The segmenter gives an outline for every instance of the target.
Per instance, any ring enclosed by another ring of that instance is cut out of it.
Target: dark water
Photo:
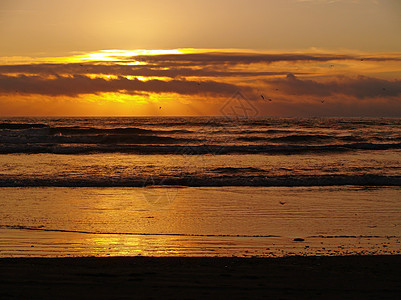
[[[206,186],[325,186],[348,185],[373,186],[401,186],[401,119],[350,119],[339,118],[317,119],[264,118],[190,117],[169,118],[152,117],[148,118],[22,118],[0,119],[0,186],[31,186],[134,187],[155,185]]]
[[[207,118],[162,118],[155,117],[151,118],[26,118],[0,119],[0,153],[53,153],[58,154],[104,153],[165,154],[239,154],[250,153],[295,154],[308,152],[321,153],[344,152],[358,150],[376,150],[401,149],[401,119],[300,119],[266,118],[229,118],[225,117]]]

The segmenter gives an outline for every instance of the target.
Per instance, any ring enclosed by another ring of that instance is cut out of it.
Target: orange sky
[[[401,116],[401,43],[399,36],[401,25],[401,6],[399,1],[379,0],[352,1],[322,0],[242,1],[238,0],[194,1],[114,1],[112,6],[109,1],[17,1],[3,1],[0,5],[0,34],[4,42],[0,48],[0,116],[69,116],[220,115],[222,106],[238,91],[256,107],[259,115],[274,116]],[[149,51],[136,49],[167,49]]]

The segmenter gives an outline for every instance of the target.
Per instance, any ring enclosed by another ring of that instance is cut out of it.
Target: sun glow
[[[40,63],[70,63],[95,62],[107,62],[124,65],[146,65],[146,62],[132,60],[129,58],[134,58],[135,56],[179,54],[204,53],[212,52],[231,53],[241,52],[242,53],[255,52],[255,50],[243,49],[232,49],[228,48],[224,49],[192,48],[179,48],[177,49],[164,49],[148,50],[144,49],[130,50],[117,50],[119,49],[102,50],[94,52],[84,53],[73,53],[69,56],[61,56],[57,57],[43,56],[36,57],[24,56],[0,56],[0,63],[3,65],[9,65],[33,63],[37,64]],[[263,53],[269,53],[268,51]]]
[[[18,56],[4,56],[0,57],[0,63],[3,65],[8,65],[28,63],[74,63],[94,61],[105,62],[119,62],[128,65],[142,65],[147,63],[132,61],[123,62],[124,60],[128,60],[128,58],[143,55],[156,55],[179,54],[202,52],[209,52],[210,50],[205,49],[183,48],[184,49],[150,50],[141,49],[135,50],[103,50],[87,53],[73,54],[69,56],[52,57],[46,56],[40,57]]]
[[[103,50],[99,52],[90,53],[82,56],[82,60],[97,61],[119,61],[123,60],[127,58],[143,55],[153,55],[174,54],[178,54],[183,53],[179,50]]]

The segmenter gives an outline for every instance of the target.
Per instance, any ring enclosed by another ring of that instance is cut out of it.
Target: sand
[[[302,298],[313,299],[399,299],[401,292],[401,255],[385,256],[306,257],[262,258],[161,257],[123,257],[101,258],[90,257],[72,258],[0,258],[0,299],[22,298],[37,299],[55,298],[60,299],[114,299],[145,298],[180,299],[229,298],[298,299]]]

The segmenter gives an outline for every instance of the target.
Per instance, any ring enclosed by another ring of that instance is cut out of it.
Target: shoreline
[[[160,188],[106,188],[24,188],[0,189],[3,213],[0,224],[0,257],[119,256],[221,256],[272,257],[292,255],[344,255],[361,254],[366,255],[401,254],[401,204],[399,200],[400,189],[308,188],[187,188],[179,190],[172,201],[169,197],[171,190]]]
[[[35,299],[56,298],[60,299],[75,298],[118,299],[131,298],[175,298],[198,299],[207,297],[212,298],[232,298],[297,299],[302,298],[329,299],[340,298],[363,299],[397,299],[401,293],[401,255],[356,256],[294,256],[278,258],[206,257],[107,257],[41,258],[0,258],[0,299],[26,298]]]

